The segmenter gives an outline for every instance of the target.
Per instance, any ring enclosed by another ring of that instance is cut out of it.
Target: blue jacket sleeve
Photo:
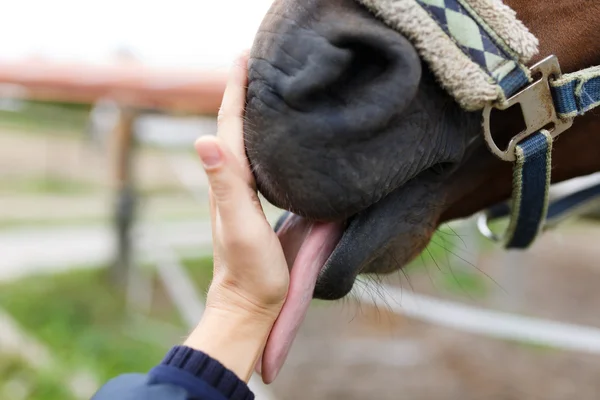
[[[128,374],[120,376],[110,381],[105,385],[93,396],[91,400],[253,400],[254,396],[246,384],[233,373],[216,360],[203,353],[184,346],[176,346],[169,351],[161,363],[153,368],[147,375],[141,374]]]

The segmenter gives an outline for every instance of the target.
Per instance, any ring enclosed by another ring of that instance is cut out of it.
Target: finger
[[[244,145],[243,134],[243,117],[245,105],[247,80],[247,73],[248,53],[246,52],[236,59],[231,69],[218,116],[218,135],[242,163],[247,163]]]
[[[217,211],[215,202],[214,197],[212,191],[209,186],[209,203],[211,222],[212,236],[213,242],[214,244],[215,237],[215,233],[217,228],[216,219]]]
[[[213,218],[218,218],[221,228],[226,229],[228,235],[235,235],[239,230],[240,223],[249,224],[258,214],[255,204],[257,194],[248,185],[243,176],[243,169],[232,154],[219,138],[207,136],[199,139],[195,145],[197,152],[203,163],[209,182],[215,209],[211,214]]]

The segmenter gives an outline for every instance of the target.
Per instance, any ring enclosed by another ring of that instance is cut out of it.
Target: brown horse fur
[[[517,12],[518,16],[540,41],[540,53],[531,60],[534,63],[552,54],[558,57],[563,73],[573,72],[581,69],[600,64],[600,29],[598,29],[600,14],[600,2],[585,0],[572,0],[550,3],[539,1],[516,0],[507,0],[506,3]],[[452,181],[469,183],[469,188],[459,184],[451,189],[455,199],[452,206],[442,215],[442,220],[449,220],[470,215],[486,206],[510,197],[511,183],[510,164],[497,160],[486,153],[487,148],[482,151],[473,162],[466,164],[460,174],[469,174],[469,181],[458,179]],[[554,145],[552,179],[554,183],[600,171],[600,112],[593,110],[584,116],[576,118],[573,127],[559,136]],[[493,131],[505,136],[517,131],[515,118],[494,120]],[[477,178],[473,180],[473,171],[481,171]]]

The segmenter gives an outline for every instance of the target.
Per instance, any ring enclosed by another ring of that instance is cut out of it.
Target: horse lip
[[[441,198],[432,194],[443,180],[431,171],[425,170],[412,179],[349,219],[346,227],[337,245],[320,271],[315,289],[315,298],[334,300],[342,298],[350,292],[358,275],[365,273],[391,271],[384,265],[378,265],[377,271],[371,271],[375,260],[385,262],[386,252],[393,244],[394,250],[393,262],[401,268],[425,246],[431,236],[430,228],[436,226],[443,207],[443,202]],[[395,215],[397,219],[393,224],[384,222],[389,221],[389,215]]]

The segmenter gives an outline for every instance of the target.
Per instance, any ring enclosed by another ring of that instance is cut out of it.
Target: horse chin
[[[351,290],[358,275],[367,273],[382,274],[390,273],[401,269],[425,248],[438,225],[439,218],[443,210],[444,200],[442,181],[438,175],[427,169],[404,185],[358,213],[343,221],[331,222],[329,231],[319,233],[330,236],[320,240],[327,242],[328,256],[319,255],[323,264],[315,278],[313,297],[325,300],[337,300],[347,295]],[[310,232],[317,223],[288,212],[281,217],[275,227],[280,236],[293,234],[306,242],[310,236]],[[297,241],[291,246],[297,246],[296,250],[287,251],[294,253],[303,245]],[[304,268],[291,260],[295,268]],[[289,244],[282,240],[284,247]]]

